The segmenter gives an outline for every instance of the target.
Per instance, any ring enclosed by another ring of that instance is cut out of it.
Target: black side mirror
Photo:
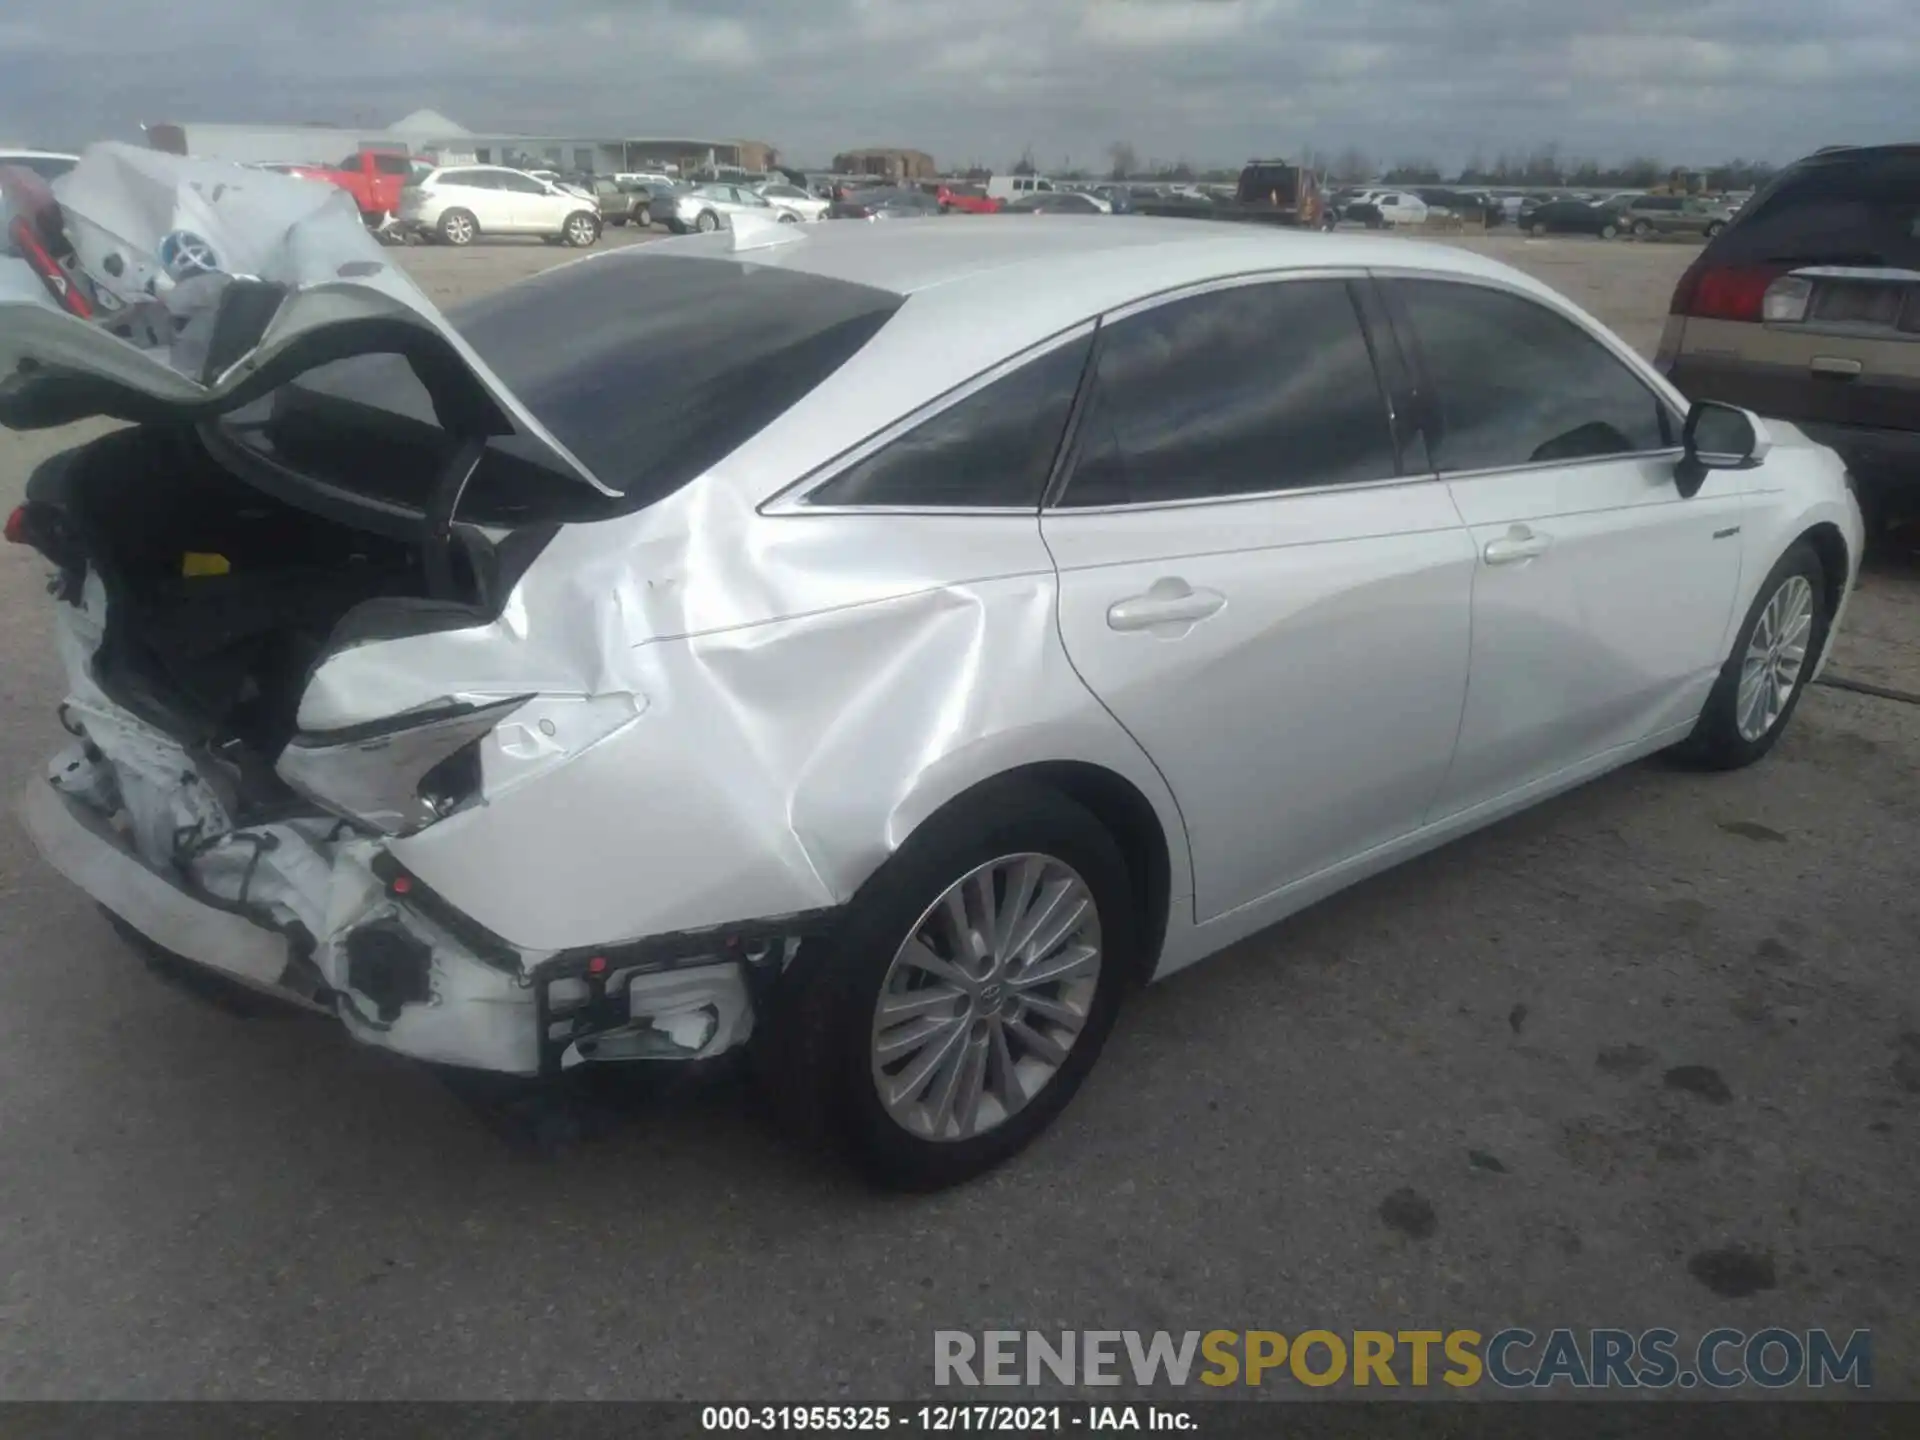
[[[1691,406],[1682,432],[1683,453],[1675,469],[1676,482],[1683,498],[1690,498],[1702,488],[1708,472],[1715,470],[1738,470],[1754,468],[1762,462],[1771,444],[1762,424],[1751,412],[1719,402],[1700,400]]]

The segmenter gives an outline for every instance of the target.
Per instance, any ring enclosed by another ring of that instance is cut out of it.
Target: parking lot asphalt
[[[935,1328],[1274,1329],[1576,1327],[1870,1327],[1878,1394],[1920,1395],[1920,886],[1920,707],[1819,688],[1769,761],[1744,773],[1704,776],[1655,760],[1623,771],[1347,893],[1136,998],[1081,1098],[1033,1151],[979,1184],[930,1199],[881,1198],[782,1141],[731,1083],[625,1086],[606,1129],[557,1159],[507,1148],[427,1073],[351,1044],[327,1021],[229,1017],[152,980],[83,898],[39,863],[10,816],[0,824],[0,1394],[12,1398],[903,1398],[930,1390]],[[56,678],[38,559],[14,547],[0,554],[0,776],[17,789],[58,743]],[[1471,241],[1548,280],[1649,351],[1689,247],[1508,238]],[[1919,691],[1920,565],[1883,556],[1859,594],[1834,672]],[[544,246],[394,252],[444,302],[572,257]],[[73,437],[0,435],[0,500],[11,505],[30,462]],[[1737,1286],[1698,1257],[1747,1251]],[[1431,1226],[1388,1205],[1404,1189],[1428,1202]]]

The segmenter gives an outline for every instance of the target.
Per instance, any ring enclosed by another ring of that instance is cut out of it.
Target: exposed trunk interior
[[[108,598],[106,635],[94,660],[94,678],[116,701],[189,746],[205,748],[240,769],[247,798],[267,802],[284,789],[272,775],[271,764],[292,734],[305,681],[343,616],[370,601],[424,605],[429,598],[421,541],[377,534],[307,512],[238,479],[213,459],[192,429],[124,429],[44,463],[28,482],[25,537],[60,567],[59,598],[77,601],[89,566],[101,577]],[[435,608],[460,612],[473,623],[471,566],[457,571],[464,595],[438,597]]]

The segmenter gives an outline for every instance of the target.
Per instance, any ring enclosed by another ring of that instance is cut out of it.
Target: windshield
[[[893,292],[787,270],[720,259],[649,255],[638,250],[538,276],[449,312],[449,320],[513,394],[603,483],[621,492],[615,512],[649,505],[697,477],[804,397],[856,353],[904,302]],[[422,506],[439,470],[434,458],[452,454],[426,391],[405,361],[394,355],[363,355],[317,368],[218,423],[228,437],[309,476],[405,505]],[[473,521],[506,523],[578,509],[595,498],[585,487],[559,478],[557,460],[525,436],[494,439],[461,509]]]

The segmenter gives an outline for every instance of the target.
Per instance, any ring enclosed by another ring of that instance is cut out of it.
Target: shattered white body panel
[[[1357,852],[1318,855],[1290,881],[1219,912],[1199,916],[1190,835],[1199,840],[1242,817],[1181,808],[1164,769],[1088,686],[1062,639],[1063,577],[1075,545],[1109,544],[1126,518],[1086,513],[1078,530],[1031,512],[795,510],[779,502],[795,483],[858,443],[1030,348],[1144,296],[1249,272],[1380,264],[1489,276],[1579,317],[1542,287],[1464,252],[1161,221],[820,228],[819,236],[756,237],[751,230],[647,248],[860,281],[910,296],[900,314],[802,400],[702,475],[631,515],[561,527],[514,586],[496,619],[464,628],[351,644],[330,653],[310,674],[297,711],[303,733],[357,736],[360,729],[447,707],[503,707],[479,741],[478,802],[411,826],[397,810],[359,828],[325,817],[234,830],[211,787],[182,782],[195,766],[179,745],[119,709],[89,679],[100,595],[63,612],[71,708],[112,770],[71,753],[53,770],[57,807],[37,780],[25,805],[29,828],[54,864],[130,922],[184,955],[339,1013],[359,1039],[441,1062],[528,1074],[587,1059],[716,1055],[746,1039],[755,971],[788,955],[938,809],[986,781],[1035,765],[1083,767],[1119,781],[1150,808],[1170,879],[1159,973],[1175,970],[1399,859],[1672,740],[1671,724],[1553,778]],[[1240,616],[1288,649],[1285,673],[1264,683],[1257,713],[1306,715],[1325,742],[1343,723],[1338,687],[1303,695],[1355,663],[1354,644],[1427,618],[1435,593],[1465,595],[1474,547],[1445,564],[1408,559],[1403,573],[1351,577],[1313,547],[1391,533],[1405,502],[1390,489],[1297,512],[1346,529],[1286,535],[1307,578],[1328,593],[1249,588]],[[246,235],[286,223],[284,243],[262,247],[261,274],[295,287],[260,348],[237,372],[297,330],[373,309],[410,319],[447,338],[501,406],[603,491],[405,280],[387,266],[348,204],[314,186],[245,171],[249,184],[279,186]],[[236,378],[204,383],[52,306],[0,261],[0,303],[13,298],[35,322],[0,331],[0,366],[23,353],[121,377],[141,392],[202,405]],[[1822,519],[1840,525],[1857,553],[1858,515],[1818,465],[1785,473],[1766,512],[1769,542]],[[354,981],[356,940],[375,930],[431,955],[427,992],[383,1000]],[[1288,814],[1286,796],[1264,797],[1267,756],[1227,751],[1203,760],[1209,783],[1256,781],[1242,804],[1277,798],[1261,822],[1311,856],[1315,817]],[[62,196],[153,247],[180,219],[149,206],[124,214],[87,188],[104,182],[99,164]],[[552,1054],[556,1008],[614,1001],[633,1022]],[[237,939],[222,900],[312,937],[311,955]],[[984,283],[960,283],[1003,264],[1054,262],[1009,301],[983,304]],[[1421,779],[1394,753],[1340,755],[1341,772],[1380,784]],[[1131,685],[1182,683],[1162,663],[1166,639],[1140,634]],[[171,911],[143,875],[164,878],[184,829],[199,835]],[[1143,565],[1232,547],[1203,528],[1205,511],[1184,510],[1191,548],[1137,557]],[[132,175],[204,180],[191,161],[108,157]],[[1210,696],[1193,693],[1189,739],[1204,757]],[[1190,672],[1204,680],[1240,663],[1223,655]],[[123,835],[90,824],[113,804]],[[341,739],[372,755],[387,737]]]

